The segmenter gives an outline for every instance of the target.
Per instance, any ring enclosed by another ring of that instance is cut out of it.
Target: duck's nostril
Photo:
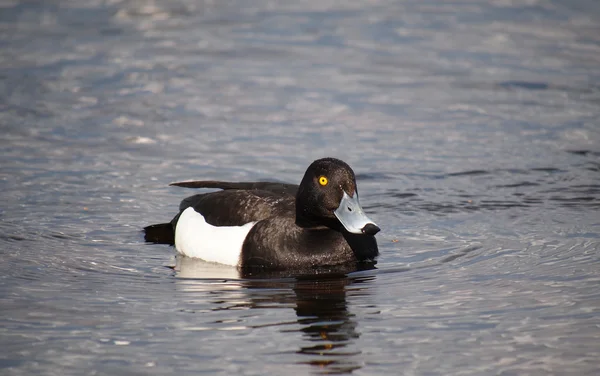
[[[361,229],[362,233],[368,235],[374,235],[380,231],[380,228],[376,225],[372,223],[368,223]]]

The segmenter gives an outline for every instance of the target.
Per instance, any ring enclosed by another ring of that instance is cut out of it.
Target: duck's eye
[[[319,176],[319,184],[322,186],[326,186],[328,184],[328,180],[325,176],[321,176],[320,178]]]

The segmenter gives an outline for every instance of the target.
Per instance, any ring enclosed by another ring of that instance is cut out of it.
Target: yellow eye
[[[323,186],[326,186],[328,184],[328,180],[325,176],[321,176],[320,178],[319,176],[319,184]]]

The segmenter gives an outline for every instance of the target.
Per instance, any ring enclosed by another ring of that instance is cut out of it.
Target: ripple
[[[575,155],[584,156],[591,156],[600,157],[600,152],[596,151],[588,150],[567,150],[567,152]]]
[[[450,177],[455,177],[468,176],[472,176],[485,175],[490,174],[490,172],[485,170],[469,170],[471,171],[467,171],[452,173],[450,173],[445,176]]]
[[[538,82],[516,81],[508,81],[497,84],[501,87],[508,89],[514,89],[512,88],[531,90],[546,90],[550,88],[550,85],[547,83]]]

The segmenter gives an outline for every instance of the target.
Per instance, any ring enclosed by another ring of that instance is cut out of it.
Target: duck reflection
[[[346,289],[350,284],[358,282],[344,276],[325,280],[298,280],[293,288],[296,295],[296,305],[295,309],[304,339],[309,344],[301,346],[298,353],[308,355],[309,359],[305,363],[321,367],[327,372],[348,372],[360,368],[360,360],[355,358],[362,353],[355,345],[355,341],[360,335],[357,329],[357,322],[353,319],[354,315],[349,312],[346,297]]]
[[[371,273],[352,273],[354,272],[375,269],[375,265],[362,263],[331,268],[297,272],[271,272],[249,271],[241,272],[229,267],[222,267],[187,258],[179,258],[175,269],[179,278],[190,278],[230,281],[235,278],[238,283],[228,283],[229,287],[235,286],[245,291],[246,301],[242,304],[247,308],[294,308],[298,320],[292,325],[300,328],[289,328],[291,323],[276,323],[283,326],[282,332],[301,332],[299,347],[296,353],[302,355],[296,362],[317,367],[317,372],[328,373],[349,373],[362,367],[361,352],[356,343],[360,335],[355,317],[348,309],[347,296],[348,291],[355,293],[362,290],[368,293],[368,283],[376,277]],[[233,307],[225,307],[221,306],[217,309],[233,309],[241,307],[238,299]],[[266,325],[255,325],[251,322],[247,322],[249,327],[260,329]],[[269,294],[263,293],[268,289]]]

